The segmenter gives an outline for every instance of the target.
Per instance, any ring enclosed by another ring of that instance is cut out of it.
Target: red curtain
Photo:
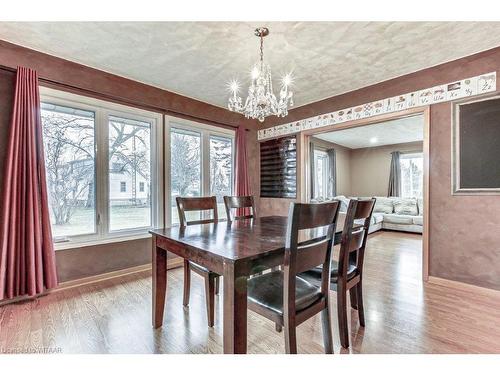
[[[235,196],[246,196],[250,195],[250,189],[248,173],[247,155],[246,146],[246,132],[245,128],[239,126],[236,131],[235,141],[236,145],[235,185]],[[246,209],[238,209],[238,215],[244,215],[248,214]]]
[[[26,295],[33,296],[41,293],[45,290],[57,286],[57,278],[54,252],[50,225],[43,148],[38,79],[36,71],[18,66],[13,110],[4,171],[4,182],[2,190],[0,240],[0,300]]]

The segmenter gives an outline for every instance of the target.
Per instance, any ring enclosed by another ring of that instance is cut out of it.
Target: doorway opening
[[[305,161],[307,173],[303,188],[305,201],[320,202],[336,199],[341,200],[341,212],[346,210],[350,198],[362,198],[375,197],[377,201],[370,226],[370,235],[382,234],[395,244],[394,239],[398,239],[402,243],[411,239],[414,249],[416,240],[423,253],[418,255],[418,259],[422,259],[422,277],[425,282],[428,278],[428,218],[429,214],[428,177],[429,149],[429,109],[425,109],[412,110],[375,118],[359,120],[308,131],[304,138]]]

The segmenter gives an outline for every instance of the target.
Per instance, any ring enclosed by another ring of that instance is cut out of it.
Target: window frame
[[[147,230],[156,227],[163,226],[164,221],[163,206],[164,186],[159,182],[163,180],[163,118],[162,114],[89,97],[40,86],[40,101],[63,106],[91,111],[95,113],[94,134],[94,142],[95,160],[94,169],[95,207],[95,233],[70,236],[54,241],[55,250],[60,250],[78,247],[95,245],[120,241],[151,237]],[[110,231],[109,184],[109,116],[121,117],[150,123],[151,190],[151,226]]]
[[[406,159],[415,159],[419,158],[422,159],[422,196],[416,197],[417,196],[412,196],[408,197],[403,195],[403,185],[404,187],[403,174],[401,170],[401,198],[405,199],[414,198],[423,198],[423,190],[424,186],[423,179],[423,156],[424,158],[423,152],[404,152],[406,153],[401,153],[400,158],[400,164],[401,164],[401,160]],[[413,181],[410,181],[410,187],[412,182]],[[401,169],[401,165],[400,166]]]
[[[165,155],[164,177],[165,179],[165,223],[168,228],[179,223],[172,223],[172,209],[176,207],[172,203],[171,178],[170,167],[171,161],[170,157],[171,153],[171,133],[172,129],[178,129],[200,133],[201,155],[200,153],[201,163],[200,167],[201,171],[200,176],[201,180],[200,187],[201,189],[200,196],[207,196],[210,194],[210,136],[212,135],[231,139],[232,154],[231,165],[232,176],[231,187],[232,194],[234,194],[235,184],[235,156],[236,152],[235,145],[235,130],[205,124],[177,117],[165,115],[165,125],[164,129],[165,145],[164,149]],[[207,218],[208,213],[204,210],[202,218]]]

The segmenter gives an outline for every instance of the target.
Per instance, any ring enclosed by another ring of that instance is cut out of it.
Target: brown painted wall
[[[500,196],[451,196],[451,114],[452,106],[449,102],[432,106],[431,113],[430,146],[431,150],[430,171],[430,275],[436,276],[500,290]]]
[[[47,86],[74,92],[103,99],[143,108],[176,116],[186,117],[198,121],[234,127],[242,125],[249,128],[255,128],[256,122],[228,110],[145,84],[49,55],[0,40],[0,66],[14,69],[18,66],[24,66],[37,70],[43,84]]]
[[[60,282],[68,281],[119,270],[146,264],[151,262],[151,239],[140,239],[129,241],[116,243],[62,250],[56,251],[56,256],[57,270]]]
[[[429,173],[430,187],[430,208],[429,212],[430,228],[429,238],[430,260],[430,275],[500,290],[500,232],[498,222],[500,215],[500,196],[451,196],[451,103],[442,103],[431,106],[430,125],[430,169]],[[292,110],[286,119],[279,119],[281,124],[364,103],[413,91],[464,78],[495,71],[500,75],[500,47],[491,50],[407,75],[375,85],[324,100]],[[276,119],[271,121],[266,121],[265,126],[277,125]],[[282,210],[281,206],[276,212]]]
[[[14,93],[15,75],[14,69],[18,66],[25,66],[37,70],[43,85],[124,104],[182,117],[213,125],[234,127],[241,125],[250,128],[254,127],[253,121],[247,120],[242,116],[214,106],[147,85],[28,49],[5,42],[0,40],[0,172],[4,162]],[[150,238],[131,241],[114,243],[56,251],[56,259],[60,281],[67,281],[146,264],[151,261]],[[249,154],[253,155],[258,145],[255,131],[251,131],[248,136]],[[258,164],[250,159],[249,166],[251,173],[258,175]],[[5,176],[0,173],[0,190]]]

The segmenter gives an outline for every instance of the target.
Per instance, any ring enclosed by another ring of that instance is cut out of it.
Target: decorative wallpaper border
[[[496,72],[492,72],[446,84],[439,85],[434,87],[392,97],[324,114],[301,120],[264,129],[258,130],[258,140],[262,140],[279,136],[287,135],[299,132],[303,130],[318,128],[331,125],[343,123],[348,121],[366,118],[379,115],[432,104],[468,97],[496,91]]]

